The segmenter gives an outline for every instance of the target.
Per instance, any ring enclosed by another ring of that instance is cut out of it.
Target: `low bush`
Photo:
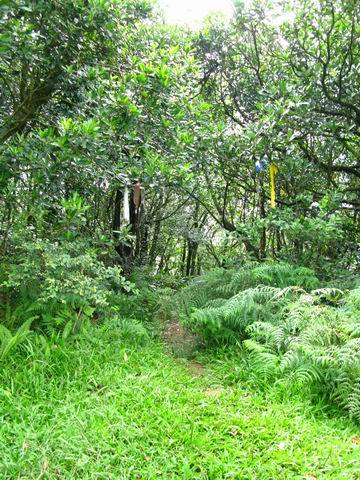
[[[116,314],[111,305],[110,299],[115,292],[135,293],[135,289],[133,284],[126,280],[121,274],[120,267],[107,267],[97,259],[96,251],[85,243],[80,241],[59,243],[39,240],[31,242],[27,242],[20,248],[2,265],[0,275],[0,284],[2,303],[2,324],[9,330],[15,329],[31,319],[33,327],[49,335],[60,330],[66,338],[70,333],[79,331],[85,323],[98,321],[102,318]]]

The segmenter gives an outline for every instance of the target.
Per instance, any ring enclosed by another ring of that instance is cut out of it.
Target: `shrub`
[[[31,317],[34,321],[33,325],[48,334],[59,330],[63,331],[65,336],[72,332],[78,331],[84,323],[98,319],[111,312],[109,299],[115,291],[133,292],[134,288],[121,274],[121,270],[117,267],[106,267],[97,259],[95,251],[82,242],[65,242],[61,244],[38,240],[27,243],[13,255],[3,267],[0,275],[1,281],[0,287],[7,306],[4,310],[4,322],[8,328],[16,327]]]

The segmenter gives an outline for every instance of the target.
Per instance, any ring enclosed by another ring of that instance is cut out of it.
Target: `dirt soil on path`
[[[175,357],[188,359],[187,367],[194,376],[202,376],[205,372],[205,367],[200,363],[192,359],[199,343],[197,336],[188,331],[176,320],[171,320],[166,326],[163,335],[164,340],[166,345],[170,351]]]

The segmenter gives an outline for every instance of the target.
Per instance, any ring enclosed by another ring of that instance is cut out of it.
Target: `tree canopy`
[[[246,256],[256,259],[271,257],[305,263],[325,272],[335,262],[344,269],[358,265],[359,163],[357,152],[359,133],[359,7],[356,1],[301,1],[292,6],[293,16],[275,21],[271,2],[256,2],[246,9],[240,2],[230,23],[211,17],[200,31],[194,32],[160,23],[149,2],[143,1],[7,2],[1,7],[2,43],[0,55],[1,93],[0,107],[2,246],[3,255],[10,255],[15,242],[58,238],[64,218],[64,203],[78,194],[87,211],[77,213],[74,199],[73,217],[82,216],[75,236],[93,242],[96,237],[112,243],[118,251],[115,258],[109,248],[106,256],[128,270],[141,264],[166,272],[193,274],[205,268]],[[123,223],[121,215],[124,188],[140,181],[144,202],[124,234],[134,237],[125,248],[120,232]],[[275,186],[276,208],[270,208],[269,165],[276,164]]]

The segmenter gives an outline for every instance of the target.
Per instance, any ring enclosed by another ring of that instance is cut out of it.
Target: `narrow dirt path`
[[[173,320],[168,322],[164,330],[163,337],[166,346],[169,352],[174,356],[178,358],[185,358],[187,361],[186,365],[191,374],[198,377],[205,375],[206,371],[204,365],[192,358],[196,350],[198,343],[198,338],[193,334],[185,329],[178,320]]]

